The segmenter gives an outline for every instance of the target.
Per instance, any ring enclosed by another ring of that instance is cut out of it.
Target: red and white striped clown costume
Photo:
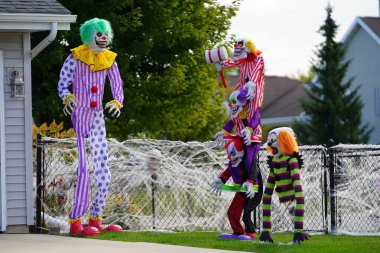
[[[249,122],[257,110],[261,107],[263,99],[265,81],[264,74],[264,60],[262,56],[260,51],[258,51],[252,41],[245,39],[238,39],[234,45],[234,57],[236,51],[245,50],[247,57],[242,59],[235,60],[230,58],[223,63],[223,67],[227,69],[238,67],[240,70],[238,82],[236,85],[236,90],[243,88],[247,81],[250,81],[256,84],[255,91],[255,97],[247,103],[247,118]],[[236,132],[239,133],[244,129],[244,125],[237,118],[236,122]],[[253,131],[252,135],[261,138],[262,133],[260,124],[256,129],[252,129]]]

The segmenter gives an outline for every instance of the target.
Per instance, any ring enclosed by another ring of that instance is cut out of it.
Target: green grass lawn
[[[341,252],[348,253],[380,252],[380,236],[345,236],[323,235],[314,235],[308,240],[299,245],[291,246],[279,246],[277,242],[282,242],[287,243],[291,241],[293,237],[293,233],[287,233],[273,234],[275,244],[259,244],[257,238],[254,242],[250,241],[244,242],[218,239],[218,232],[178,232],[174,233],[152,232],[128,232],[118,233],[102,232],[100,236],[93,238],[96,239],[132,242],[144,242],[166,244],[186,246],[202,248],[209,248],[227,250],[238,251],[255,252],[259,253],[263,252],[280,253],[294,252],[337,253]]]

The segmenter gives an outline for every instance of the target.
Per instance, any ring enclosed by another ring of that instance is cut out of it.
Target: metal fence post
[[[42,192],[41,180],[42,172],[42,143],[42,136],[41,134],[37,134],[37,139],[36,148],[37,152],[36,157],[36,195],[37,193],[36,200],[36,231],[37,233],[41,233],[42,222],[41,221],[41,212]]]
[[[323,192],[324,210],[324,219],[325,225],[324,223],[325,234],[328,234],[328,193],[327,176],[329,165],[327,159],[327,152],[330,150],[326,148],[325,147],[323,154]]]
[[[152,214],[152,228],[155,229],[156,229],[156,217],[155,202],[155,198],[156,184],[157,176],[156,174],[152,174],[151,176],[152,180],[151,187],[152,200],[151,198]]]
[[[152,181],[151,186],[151,191],[152,197],[151,201],[152,213],[152,228],[156,230],[156,214],[155,201],[155,197],[157,186],[157,175],[156,173],[160,165],[160,160],[161,154],[159,150],[154,149],[149,152],[148,163],[148,169],[150,172]]]
[[[330,139],[328,144],[329,162],[329,169],[330,189],[330,202],[331,208],[330,206],[331,214],[331,234],[336,234],[337,230],[336,229],[336,193],[334,177],[335,169],[335,163],[334,161],[335,157],[335,153],[333,148],[332,148],[334,145],[334,141]]]

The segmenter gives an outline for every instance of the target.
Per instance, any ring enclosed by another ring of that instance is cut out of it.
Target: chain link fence
[[[119,142],[113,139],[108,139],[109,159],[108,163],[112,175],[110,191],[103,217],[103,223],[116,223],[127,229],[136,231],[147,230],[196,231],[202,230],[213,231],[231,231],[227,216],[227,211],[234,195],[230,192],[223,192],[220,197],[209,194],[210,182],[224,170],[228,161],[225,151],[211,142],[202,143],[155,140],[130,140]],[[314,232],[345,231],[356,233],[380,233],[379,220],[379,186],[375,184],[376,172],[379,179],[378,159],[375,154],[380,151],[380,147],[375,147],[370,151],[356,150],[352,152],[341,146],[329,150],[322,146],[303,146],[299,149],[304,159],[304,166],[300,173],[305,193],[305,230]],[[69,232],[68,217],[72,205],[76,181],[76,172],[78,161],[76,139],[61,139],[43,138],[37,142],[36,163],[36,227],[60,227],[61,232]],[[293,203],[279,204],[277,196],[272,199],[273,204],[272,213],[273,231],[293,231]],[[259,165],[265,184],[268,174],[266,150],[261,149],[259,155]],[[359,180],[371,178],[362,174],[375,176],[368,182],[368,187],[351,198],[353,188],[364,187]],[[261,204],[252,215],[258,230],[261,229],[262,209]],[[336,192],[330,190],[329,165],[332,165],[336,186]],[[93,172],[92,159],[87,149],[87,162],[90,174]],[[92,197],[96,192],[95,179],[91,177],[90,193]],[[346,186],[352,184],[352,178],[355,178],[356,186]],[[355,219],[356,223],[349,223],[350,219]],[[86,223],[86,215],[82,219]],[[333,201],[336,205],[331,207]]]
[[[380,232],[380,145],[338,145],[330,148],[331,158],[331,162],[335,165],[330,167],[333,177],[330,178],[330,184],[334,186],[330,194],[331,202],[335,204],[331,208],[331,230],[333,233],[358,234],[371,234]]]

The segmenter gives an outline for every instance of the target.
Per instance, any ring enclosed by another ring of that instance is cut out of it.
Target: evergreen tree
[[[71,48],[81,45],[79,34],[79,27],[84,21],[96,17],[106,19],[110,21],[115,34],[111,50],[119,54],[116,58],[125,87],[125,101],[121,116],[117,120],[106,119],[108,136],[124,139],[128,137],[144,137],[177,140],[207,140],[221,128],[226,116],[221,108],[225,91],[217,81],[217,72],[214,66],[205,62],[204,51],[223,43],[230,25],[230,20],[236,13],[240,0],[235,0],[233,5],[229,6],[220,5],[216,0],[146,0],[142,1],[124,0],[86,0],[79,3],[75,0],[59,0],[62,4],[78,17],[76,23],[71,25],[71,30],[67,32],[60,32],[57,40],[33,60],[33,116],[36,124],[65,120],[65,127],[71,127],[70,118],[64,116],[62,110],[63,106],[57,94],[57,84],[61,67]],[[42,40],[46,34],[32,34],[32,42],[35,44]],[[105,94],[105,102],[111,99],[109,88]],[[63,37],[70,45],[59,44]]]
[[[303,144],[324,144],[328,143],[329,139],[333,139],[335,144],[342,143],[367,143],[372,130],[368,128],[368,124],[364,125],[361,124],[361,110],[363,105],[358,92],[359,87],[353,89],[351,86],[354,78],[346,78],[346,72],[350,63],[345,57],[346,49],[344,45],[334,40],[337,32],[338,26],[332,18],[332,7],[329,5],[326,9],[327,17],[324,23],[320,28],[319,32],[323,35],[324,40],[320,45],[316,52],[316,59],[313,60],[312,70],[315,74],[314,82],[309,83],[307,91],[308,99],[301,100],[301,106],[304,110],[307,116],[307,120],[296,121],[293,126],[298,136],[299,141]]]

